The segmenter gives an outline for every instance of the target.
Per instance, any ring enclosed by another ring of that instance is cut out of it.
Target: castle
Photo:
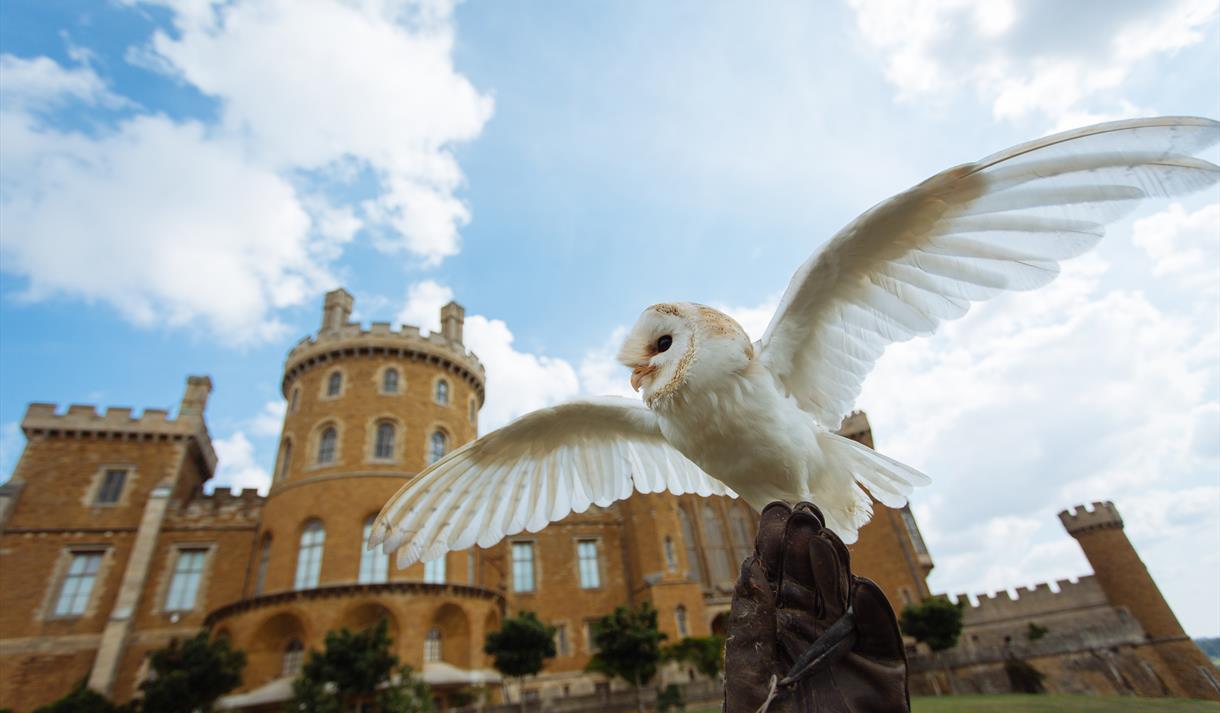
[[[388,621],[398,656],[430,683],[441,708],[459,688],[500,682],[481,646],[506,614],[531,609],[556,628],[557,657],[520,693],[527,698],[573,696],[609,689],[609,680],[583,670],[591,655],[590,622],[620,604],[648,602],[658,610],[660,627],[672,640],[722,631],[738,566],[751,550],[757,516],[744,503],[723,497],[641,495],[568,517],[543,529],[397,571],[385,555],[365,549],[373,517],[401,484],[449,451],[475,438],[485,387],[484,366],[462,345],[464,310],[454,302],[442,308],[439,334],[374,322],[368,329],[349,321],[354,299],[343,289],[326,294],[320,330],[288,352],[281,387],[287,406],[269,493],[204,488],[218,465],[203,414],[213,383],[206,377],[189,377],[176,417],[160,411],[70,406],[63,414],[52,404],[31,404],[21,425],[28,442],[9,482],[0,489],[0,707],[26,712],[60,697],[81,682],[122,702],[134,696],[148,671],[148,653],[203,629],[247,652],[242,687],[225,701],[229,707],[255,708],[285,701],[308,650],[321,647],[326,631]],[[998,598],[967,608],[962,644],[931,664],[913,647],[912,690],[1002,690],[996,671],[1015,651],[1062,675],[1048,675],[1048,687],[1100,693],[1218,697],[1213,669],[1180,627],[1124,535],[1117,512],[1107,506],[1065,514],[1065,524],[1085,549],[1096,574],[1053,592],[1041,587],[1013,602]],[[926,581],[933,564],[911,511],[880,506],[852,549],[854,570],[877,581],[896,609],[930,596]],[[1112,674],[1072,678],[1071,660],[1098,647],[1113,649]],[[866,416],[854,413],[840,428],[844,435],[873,446]],[[1044,641],[1013,644],[1013,635],[1035,619],[1049,630]]]

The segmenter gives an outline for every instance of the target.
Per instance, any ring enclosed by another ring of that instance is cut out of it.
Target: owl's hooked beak
[[[632,369],[632,373],[630,381],[634,391],[639,392],[643,378],[651,375],[657,371],[658,367],[652,364],[645,364],[643,365],[637,365]]]

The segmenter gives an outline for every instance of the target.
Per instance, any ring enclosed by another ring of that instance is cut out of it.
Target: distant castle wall
[[[1094,571],[1092,575],[1019,589],[1014,597],[1007,591],[978,596],[973,603],[964,593],[951,598],[963,607],[963,628],[957,647],[938,654],[918,649],[910,658],[913,693],[994,693],[1012,690],[1004,665],[1018,659],[1032,665],[1045,676],[1044,684],[1048,692],[1112,695],[1171,696],[1220,700],[1215,671],[1185,634],[1123,531],[1123,521],[1114,503],[1105,501],[1062,511],[1058,517],[1069,534],[1079,542]]]

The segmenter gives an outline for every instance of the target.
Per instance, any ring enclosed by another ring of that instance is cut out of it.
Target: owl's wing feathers
[[[1043,138],[943,172],[867,211],[839,233],[797,271],[761,341],[760,358],[784,388],[827,429],[836,429],[851,409],[867,374],[889,344],[932,333],[941,322],[962,317],[972,304],[1010,290],[1028,290],[1048,284],[1058,273],[1060,261],[1086,252],[1102,238],[1104,226],[1130,212],[1145,197],[1181,195],[1214,184],[1220,176],[1220,167],[1193,156],[1220,141],[1220,122],[1202,118],[1166,117],[1105,123]]]
[[[597,397],[537,410],[455,451],[423,471],[388,501],[374,524],[369,546],[383,544],[386,552],[397,550],[398,567],[476,545],[486,547],[523,530],[535,532],[573,512],[584,512],[592,503],[602,507],[629,496],[634,489],[644,493],[662,492],[737,496],[726,486],[709,476],[664,440],[654,415],[637,400],[612,397]]]

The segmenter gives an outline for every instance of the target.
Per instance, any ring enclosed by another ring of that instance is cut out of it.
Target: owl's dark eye
[[[659,338],[656,343],[657,352],[664,352],[668,350],[672,344],[672,337],[669,335],[664,335]]]

